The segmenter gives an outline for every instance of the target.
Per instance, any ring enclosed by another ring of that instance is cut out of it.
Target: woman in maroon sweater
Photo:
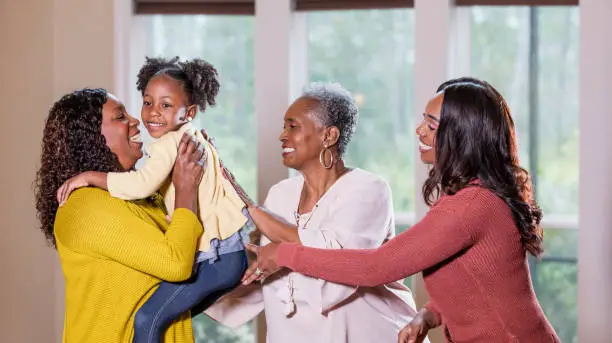
[[[377,249],[367,250],[328,250],[309,248],[296,244],[280,243],[252,249],[258,253],[258,260],[243,277],[245,284],[269,275],[282,266],[304,274],[338,283],[362,286],[374,286],[401,279],[422,271],[431,300],[400,334],[399,342],[419,342],[431,328],[443,325],[448,342],[538,342],[560,342],[540,307],[532,287],[527,261],[527,253],[540,257],[542,249],[541,211],[533,198],[528,172],[519,166],[517,142],[513,120],[504,98],[488,83],[469,77],[449,81],[441,85],[435,97],[427,104],[421,125],[417,129],[421,160],[433,166],[423,187],[423,198],[432,208],[420,222]]]

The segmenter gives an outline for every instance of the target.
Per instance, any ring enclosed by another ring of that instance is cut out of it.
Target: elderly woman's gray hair
[[[339,132],[339,137],[337,145],[338,153],[341,157],[345,153],[348,145],[354,133],[355,133],[359,115],[359,109],[354,99],[350,93],[340,85],[336,83],[311,83],[303,92],[302,97],[313,99],[318,102],[318,107],[316,110],[316,118],[320,123],[326,127],[334,126],[338,128]]]

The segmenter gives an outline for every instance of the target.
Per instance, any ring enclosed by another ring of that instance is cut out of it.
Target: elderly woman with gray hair
[[[272,242],[293,242],[312,247],[332,249],[344,248],[355,249],[369,249],[378,247],[394,235],[394,221],[390,188],[382,179],[364,170],[347,167],[342,159],[356,127],[358,116],[358,109],[350,93],[338,85],[324,84],[313,84],[290,106],[285,115],[283,130],[279,138],[282,144],[282,159],[285,166],[297,170],[300,175],[282,181],[270,188],[263,209],[248,201],[248,210],[254,222],[263,235],[262,245]],[[355,342],[396,342],[399,330],[415,316],[415,306],[410,290],[398,282],[376,287],[355,287],[337,284],[287,271],[270,275],[261,282],[241,287],[223,297],[205,312],[215,320],[233,327],[243,324],[265,309],[268,343]]]

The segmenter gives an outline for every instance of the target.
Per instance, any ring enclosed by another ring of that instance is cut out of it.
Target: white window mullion
[[[270,187],[288,176],[288,170],[282,163],[279,137],[284,115],[290,103],[298,94],[307,79],[306,30],[306,24],[302,14],[293,13],[293,0],[255,0],[255,64],[255,107],[257,126],[257,201],[262,204]],[[264,316],[260,315],[255,322],[257,335],[256,342],[262,343],[266,342],[266,330]]]
[[[257,121],[257,144],[258,148],[257,171],[258,202],[263,203],[268,190],[272,185],[287,177],[289,171],[282,164],[278,138],[284,114],[290,102],[305,81],[306,69],[306,57],[300,55],[307,53],[302,47],[306,45],[305,38],[305,25],[299,21],[294,20],[293,5],[293,0],[256,0],[255,33],[255,109]]]
[[[434,93],[438,85],[449,77],[451,31],[453,19],[454,1],[450,0],[415,0],[414,8],[415,14],[415,62],[414,66],[415,100],[414,118],[416,127],[421,120],[423,111],[427,102]],[[418,156],[415,164],[416,206],[415,221],[420,220],[429,209],[422,200],[421,187],[427,176],[427,167],[419,161]],[[420,273],[413,278],[413,291],[416,303],[419,308],[428,301],[428,296],[423,284],[422,276]],[[429,337],[432,343],[443,343],[444,339],[441,331],[437,329],[430,332]]]
[[[451,77],[455,77],[470,76],[471,66],[471,7],[457,7],[452,11],[451,18],[451,26],[450,41],[449,43],[451,47],[448,66],[449,70],[448,75]]]

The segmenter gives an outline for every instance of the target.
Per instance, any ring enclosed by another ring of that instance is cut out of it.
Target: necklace
[[[294,216],[298,230],[300,227],[300,221],[302,217],[307,216],[306,220],[305,221],[301,226],[302,228],[306,228],[306,226],[310,221],[314,213],[319,206],[319,202],[325,197],[326,191],[317,201],[312,208],[309,213],[304,213],[300,215],[299,210],[301,205],[305,198],[305,193],[300,194],[300,198],[298,202],[296,210],[294,212]]]
[[[315,212],[318,208],[320,203],[327,195],[332,187],[348,172],[352,170],[348,168],[344,168],[338,177],[325,191],[322,195],[317,201],[309,213],[305,213],[301,215],[299,213],[300,204],[301,204],[305,197],[302,189],[301,195],[300,193],[300,198],[298,202],[297,208],[294,212],[294,216],[296,223],[297,227],[300,228],[300,219],[305,215],[309,215],[305,221],[301,226],[302,228],[306,228],[306,225],[309,223]],[[304,184],[302,187],[304,188]]]
[[[308,216],[305,222],[303,223],[302,228],[306,228],[307,223],[308,224],[319,205],[318,202],[317,202],[313,208],[309,213],[307,213],[300,215],[298,210],[296,210],[294,211],[294,215],[297,227],[299,228],[300,226],[300,220],[303,216],[308,215]]]

